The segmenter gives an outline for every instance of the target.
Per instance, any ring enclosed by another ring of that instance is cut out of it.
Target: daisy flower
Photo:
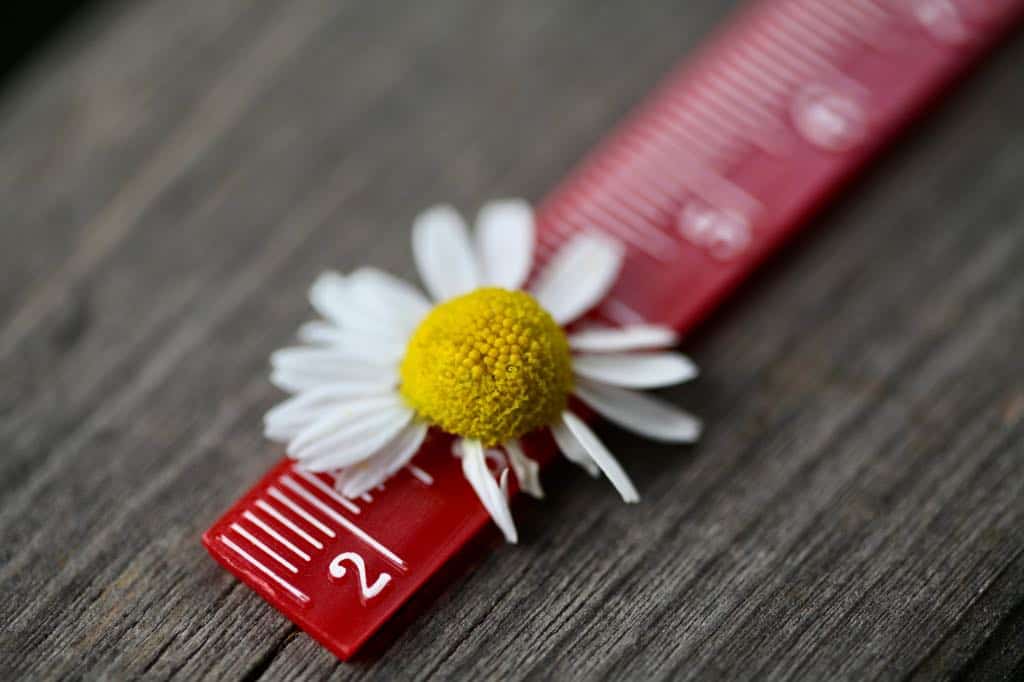
[[[615,282],[624,254],[621,244],[593,233],[577,236],[560,249],[527,290],[522,288],[531,272],[535,237],[533,212],[524,200],[490,202],[480,211],[472,240],[466,223],[452,207],[440,206],[425,211],[413,222],[412,243],[416,266],[433,302],[413,285],[377,269],[361,268],[346,276],[333,271],[322,274],[311,287],[309,301],[322,318],[303,325],[298,334],[305,345],[273,353],[271,382],[294,396],[269,411],[265,418],[266,437],[287,444],[287,453],[309,472],[332,471],[338,492],[354,498],[383,482],[413,458],[431,426],[452,434],[465,477],[509,543],[518,539],[506,495],[509,467],[525,492],[542,497],[536,463],[525,455],[519,438],[546,427],[565,456],[594,476],[604,474],[626,502],[637,502],[639,494],[624,469],[584,421],[571,410],[570,395],[619,426],[662,442],[693,442],[701,433],[699,420],[671,405],[636,391],[681,383],[695,377],[698,369],[683,355],[666,349],[677,342],[673,330],[657,326],[589,327],[569,332],[564,330],[599,303]],[[505,465],[499,483],[488,468],[488,457]]]

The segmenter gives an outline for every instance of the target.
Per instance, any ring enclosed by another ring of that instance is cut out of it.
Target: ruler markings
[[[769,153],[778,154],[780,141],[777,135],[777,120],[776,109],[773,102],[764,104],[757,108],[747,107],[752,118],[748,119],[747,126],[737,137],[750,140],[753,145]],[[721,93],[726,96],[739,107],[744,98],[737,87],[720,87]],[[739,86],[738,82],[729,78],[729,74],[737,74],[733,69],[721,68],[718,74],[723,81],[722,85],[728,85]],[[751,93],[750,97],[758,96]]]
[[[666,144],[660,148],[651,148],[646,151],[653,158],[674,161],[673,170],[681,180],[680,187],[700,196],[708,202],[716,205],[734,207],[750,216],[761,208],[761,203],[723,175],[724,169],[704,164],[695,164],[677,154],[683,149],[674,147],[674,144]],[[681,192],[677,190],[673,195],[678,196]],[[672,156],[674,148],[676,156]]]
[[[281,482],[309,503],[318,509],[400,568],[406,569],[407,565],[401,558],[360,527],[312,494],[309,490],[301,486],[286,474],[278,478]]]
[[[715,80],[720,82],[719,86],[728,98],[736,102],[736,106],[741,107],[757,120],[772,117],[772,103],[774,99],[771,93],[766,91],[762,84],[753,82],[744,74],[723,57],[719,63],[715,73]]]
[[[751,138],[760,122],[759,118],[750,114],[739,102],[742,98],[734,97],[734,91],[728,88],[723,88],[717,78],[710,74],[707,77],[698,81],[690,95],[692,98],[689,102],[696,112],[702,112],[709,116],[707,122],[709,126],[720,125],[727,135],[741,134],[747,139]]]
[[[723,151],[741,141],[751,144],[750,126],[734,118],[723,114],[720,100],[716,106],[714,98],[708,96],[708,92],[705,88],[699,95],[695,93],[687,103],[687,107],[678,109],[680,117],[685,117],[701,121],[702,131],[715,129],[717,120],[717,127],[726,137],[721,141]]]
[[[433,485],[434,481],[433,477],[427,472],[421,468],[410,463],[406,468],[410,471],[409,472],[421,482],[428,486]]]
[[[804,2],[800,3],[794,2],[791,6],[791,14],[797,22],[830,44],[833,49],[849,47],[853,41],[858,41],[856,34],[845,30],[835,22],[835,14],[818,14],[822,10],[830,10],[831,8],[824,5],[815,6],[811,3]]]
[[[326,484],[314,474],[297,469],[296,468],[295,473],[316,487],[331,499],[346,509],[355,514],[360,514],[360,508],[349,500],[335,491],[332,487]]]
[[[621,224],[624,229],[629,229],[636,235],[638,239],[650,241],[650,247],[656,250],[662,248],[671,248],[675,244],[664,235],[657,224],[649,220],[637,212],[630,209],[618,201],[619,192],[608,192],[603,195],[603,199],[589,204],[594,210],[604,214],[610,220],[622,219],[615,224]]]
[[[307,562],[311,560],[310,556],[281,534],[250,510],[243,511],[243,517],[255,525],[281,545],[289,550],[297,556]]]
[[[799,80],[818,74],[836,73],[836,66],[830,61],[802,43],[799,38],[795,38],[786,28],[774,20],[768,20],[751,34],[751,45],[765,49],[765,62],[758,62],[760,66],[770,66],[772,62],[785,63],[798,73],[803,72]]]
[[[697,119],[693,112],[673,106],[656,118],[652,118],[652,129],[643,136],[635,136],[635,139],[644,139],[644,147],[658,146],[663,142],[667,144],[677,144],[681,142],[690,145],[692,155],[694,151],[700,151],[705,160],[712,163],[729,155],[730,142],[724,138],[718,139],[712,135],[701,135],[694,131],[691,126],[702,128],[705,124]],[[650,160],[645,151],[634,155],[637,159],[650,164]]]
[[[777,17],[782,26],[782,30],[790,38],[786,45],[802,45],[817,53],[827,60],[835,56],[834,47],[831,43],[805,24],[802,20],[803,16],[793,4],[783,3],[779,6]]]
[[[332,538],[336,537],[335,532],[329,527],[274,486],[268,488],[268,493],[272,496],[312,525],[327,537]]]
[[[691,143],[693,151],[691,153],[697,152],[711,158],[715,158],[721,154],[721,143],[713,140],[714,136],[707,135],[703,136],[697,134],[687,126],[684,118],[674,108],[659,113],[650,117],[651,128],[642,135],[632,135],[623,143],[630,146],[630,141],[640,139],[647,139],[664,137],[673,139],[681,137],[687,138]],[[633,153],[631,161],[634,162],[639,159],[647,160],[643,155]],[[606,180],[606,184],[611,184],[611,180]]]
[[[661,260],[666,260],[665,248],[674,246],[668,238],[654,228],[644,230],[631,222],[612,208],[613,193],[606,191],[598,201],[578,201],[577,206],[581,219],[589,219],[595,227],[601,228],[605,232],[618,234],[623,239],[632,243],[652,257]]]
[[[771,71],[787,67],[792,73],[791,82],[796,83],[817,75],[837,71],[832,63],[793,38],[778,22],[766,21],[756,30],[752,32],[749,40],[745,45],[748,55],[761,67]]]
[[[293,573],[297,573],[298,569],[290,562],[251,533],[237,522],[231,524],[230,528],[235,532],[240,535],[288,570]]]
[[[582,231],[588,232],[596,230],[611,235],[615,235],[655,258],[659,257],[659,249],[655,246],[650,244],[644,235],[637,233],[634,228],[622,222],[616,220],[593,202],[578,200],[567,206],[561,207],[561,215],[564,222]]]
[[[850,0],[852,1],[835,3],[839,7],[844,11],[848,11],[857,13],[863,16],[866,21],[873,21],[880,24],[891,20],[892,16],[888,9],[879,5],[871,0]]]
[[[879,21],[877,17],[871,16],[857,10],[855,1],[844,3],[834,3],[827,6],[811,4],[808,11],[823,19],[821,12],[827,11],[831,12],[830,18],[834,20],[836,26],[841,30],[847,31],[851,36],[863,45],[871,46],[875,40],[879,26]]]
[[[287,590],[291,594],[302,602],[307,603],[311,601],[308,595],[280,576],[251,555],[225,535],[222,534],[217,537],[221,542],[252,565],[259,571]]]
[[[663,125],[670,128],[671,134],[657,135],[663,131],[656,129],[634,136],[637,144],[630,149],[637,163],[645,164],[651,168],[664,166],[665,146],[677,148],[695,144],[715,144],[704,160],[708,165],[727,164],[729,160],[741,152],[744,142],[737,138],[717,138],[710,134],[701,136],[708,124],[692,110],[670,101],[666,103],[666,114],[661,120]],[[677,191],[673,187],[672,194]],[[696,156],[691,153],[689,157]]]
[[[817,69],[822,68],[817,61],[817,55],[811,60],[790,57],[783,59],[777,57],[775,53],[779,50],[778,42],[782,37],[781,29],[765,24],[752,31],[748,41],[734,48],[740,59],[775,80],[789,87],[805,78]]]
[[[601,213],[593,203],[581,201],[574,206],[574,210],[565,214],[566,221],[585,231],[598,231],[610,235],[615,235],[646,253],[653,258],[657,258],[661,255],[658,248],[649,244],[647,240],[633,230],[613,219],[609,221],[607,213]]]
[[[281,512],[263,499],[256,500],[256,505],[298,536],[299,537],[318,550],[322,550],[324,546],[320,541],[315,538],[298,526]]]
[[[635,211],[642,213],[649,220],[655,221],[656,224],[661,225],[671,218],[670,210],[661,204],[670,204],[668,199],[657,200],[652,197],[645,196],[643,185],[637,185],[636,180],[642,179],[639,175],[631,178],[623,178],[622,189],[618,194],[617,200],[629,206]]]
[[[617,150],[629,150],[630,163],[649,162],[645,152],[639,152],[630,142],[634,140],[643,140],[645,150],[650,146],[649,142],[653,139],[656,146],[661,137],[672,139],[684,137],[691,143],[691,154],[699,151],[711,159],[718,158],[729,144],[727,138],[721,135],[721,131],[712,128],[681,102],[668,97],[665,109],[648,117],[651,129],[645,129],[642,134],[638,132],[631,134]]]
[[[753,67],[751,63],[743,59],[741,54],[737,51],[733,51],[723,56],[720,69],[724,78],[758,102],[758,109],[763,116],[774,117],[777,110],[780,98],[787,88],[787,81],[771,78],[765,78],[763,72]]]

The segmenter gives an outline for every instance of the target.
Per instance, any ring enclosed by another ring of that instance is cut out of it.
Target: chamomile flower
[[[346,276],[331,271],[320,276],[310,290],[310,302],[323,319],[307,323],[298,331],[304,346],[283,349],[272,355],[272,383],[295,395],[268,412],[264,420],[267,438],[286,443],[288,455],[308,471],[332,471],[340,493],[355,498],[383,482],[413,458],[431,426],[453,434],[465,477],[509,543],[518,539],[506,492],[509,467],[526,493],[542,497],[537,464],[524,453],[519,438],[547,427],[564,455],[594,476],[605,475],[626,502],[637,502],[640,496],[621,465],[571,407],[570,395],[619,426],[662,442],[693,442],[701,433],[699,420],[671,405],[636,391],[681,383],[695,377],[698,369],[683,355],[666,349],[677,341],[672,330],[657,326],[589,327],[568,333],[564,329],[598,304],[615,282],[624,254],[620,244],[594,233],[577,236],[560,249],[527,290],[523,289],[532,268],[535,233],[532,209],[520,199],[490,202],[479,213],[474,238],[460,215],[447,205],[429,209],[416,219],[411,236],[417,268],[433,302],[408,282],[373,268],[361,268]],[[504,464],[500,484],[488,469],[488,455]]]

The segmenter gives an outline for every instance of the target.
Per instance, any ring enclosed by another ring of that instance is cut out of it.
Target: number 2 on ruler
[[[365,562],[359,554],[354,552],[345,552],[336,556],[332,561],[329,567],[329,572],[332,578],[341,579],[348,573],[342,562],[346,560],[350,561],[355,567],[358,574],[358,580],[361,597],[367,600],[375,598],[391,582],[391,575],[383,571],[372,585],[368,585]]]

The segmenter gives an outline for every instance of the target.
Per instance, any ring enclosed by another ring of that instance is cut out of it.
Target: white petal
[[[350,366],[330,371],[314,371],[290,369],[275,369],[269,377],[272,384],[285,391],[292,393],[297,393],[349,381],[369,383],[386,383],[391,386],[397,385],[397,368],[389,367]]]
[[[364,422],[355,422],[312,444],[301,452],[293,454],[289,452],[295,458],[301,460],[300,465],[307,470],[321,472],[350,466],[364,460],[379,450],[400,432],[414,417],[413,412],[404,406],[368,417]]]
[[[334,349],[301,347],[279,350],[270,357],[273,370],[270,378],[272,383],[282,389],[291,392],[297,392],[339,383],[359,382],[366,383],[389,383],[394,386],[398,381],[398,368],[396,362],[378,365],[362,362],[341,351]]]
[[[395,412],[405,407],[401,399],[395,392],[385,395],[348,400],[323,411],[321,416],[300,433],[289,444],[288,450],[290,454],[301,457],[303,452],[308,450],[310,446],[347,429],[357,428],[380,415]]]
[[[530,272],[533,256],[535,232],[533,210],[526,201],[518,199],[491,201],[479,211],[476,226],[476,249],[483,281],[487,284],[513,290],[521,288]]]
[[[502,492],[487,466],[482,445],[478,440],[465,440],[463,449],[462,464],[464,476],[473,488],[481,502],[503,534],[509,543],[517,543],[517,533],[506,496]]]
[[[592,382],[585,379],[577,379],[574,391],[575,395],[603,416],[622,427],[649,438],[667,442],[693,442],[699,438],[701,431],[701,422],[695,417],[664,401],[629,390]]]
[[[619,243],[596,234],[583,234],[574,238],[560,249],[542,272],[533,290],[538,301],[559,323],[565,325],[575,320],[599,303],[613,285],[617,276],[624,257],[623,247]]]
[[[423,282],[435,301],[440,302],[470,291],[478,287],[480,283],[478,265],[470,245],[466,224],[455,209],[445,205],[429,209],[418,216],[413,224],[413,254]]]
[[[318,347],[299,346],[277,350],[270,357],[272,367],[279,370],[290,369],[301,371],[330,373],[334,376],[376,376],[382,369],[395,372],[396,362],[383,353],[372,361],[367,362],[348,348],[332,347],[328,348]]]
[[[525,455],[519,441],[514,440],[506,442],[504,448],[508,456],[509,463],[515,474],[521,490],[538,499],[542,499],[544,495],[539,478],[539,466],[537,462]]]
[[[427,433],[428,427],[424,422],[414,422],[407,425],[390,441],[368,459],[344,469],[335,477],[335,487],[344,495],[351,498],[357,497],[379,485],[410,461],[417,452]]]
[[[571,432],[560,420],[551,427],[551,433],[558,447],[566,458],[583,468],[587,473],[596,478],[601,474],[597,465]]]
[[[626,473],[612,454],[582,420],[570,412],[566,411],[562,415],[562,421],[573,435],[581,446],[590,456],[620,494],[623,500],[628,503],[639,502],[639,496],[634,486]]]
[[[352,330],[340,328],[329,322],[317,320],[303,324],[299,329],[298,334],[299,339],[310,344],[330,347],[342,351],[359,360],[383,364],[400,360],[405,355],[406,343],[391,336],[378,336]]]
[[[676,344],[678,340],[676,332],[670,328],[652,325],[632,325],[623,328],[601,327],[591,327],[569,335],[569,343],[572,350],[587,352],[619,352],[657,349],[670,347]]]
[[[306,343],[312,344],[335,345],[343,345],[344,336],[347,332],[329,321],[321,320],[313,320],[300,326],[297,335],[300,340]]]
[[[359,279],[345,278],[336,272],[327,272],[320,275],[311,287],[309,297],[315,309],[323,316],[343,329],[355,330],[374,335],[404,339],[407,333],[401,317],[389,310],[371,294],[373,293],[365,284],[365,278]]]
[[[317,278],[311,287],[309,293],[309,300],[320,315],[338,324],[342,321],[344,313],[346,293],[344,276],[335,271],[325,271]]]
[[[426,297],[415,287],[399,278],[378,269],[366,267],[351,273],[347,279],[351,298],[358,307],[371,309],[379,318],[385,318],[411,333],[432,307]]]
[[[628,353],[582,354],[573,357],[573,371],[578,375],[599,382],[630,388],[655,388],[673,385],[687,381],[697,376],[698,371],[694,363],[678,352],[664,351],[649,353]]]
[[[349,400],[372,396],[379,396],[395,392],[394,386],[386,383],[370,383],[350,382],[329,385],[303,392],[279,404],[267,412],[264,417],[265,435],[269,439],[281,442],[286,442],[297,436],[300,431],[321,416],[332,407]]]
[[[506,501],[510,501],[510,496],[508,484],[508,478],[509,470],[506,466],[506,468],[502,470],[499,481],[499,488],[502,494]]]

